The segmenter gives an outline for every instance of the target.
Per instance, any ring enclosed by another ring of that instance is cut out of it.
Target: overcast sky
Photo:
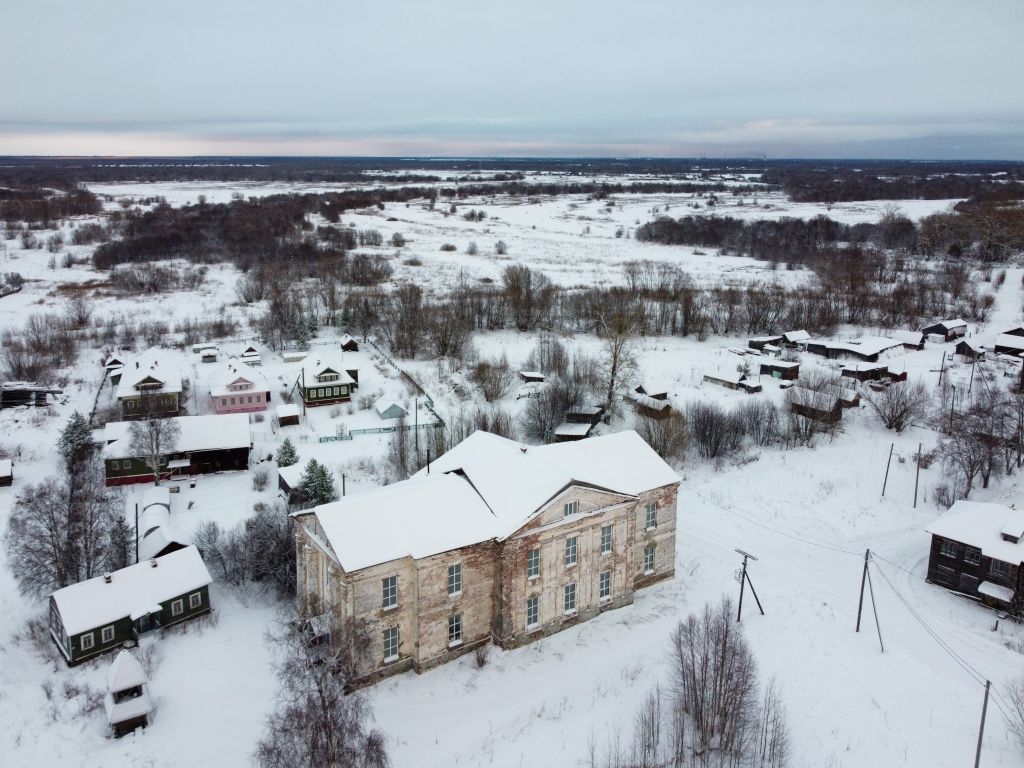
[[[0,154],[190,155],[207,154],[579,156],[594,155],[973,158],[1024,159],[1024,0],[858,0],[851,2],[788,0],[619,0],[416,1],[184,0],[157,3],[140,0],[3,0],[0,90]]]

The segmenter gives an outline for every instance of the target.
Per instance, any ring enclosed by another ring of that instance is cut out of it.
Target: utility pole
[[[739,578],[741,586],[737,616],[737,622],[741,621],[744,590],[745,585],[749,583],[753,595],[761,614],[765,615],[763,609],[747,571],[747,564],[748,560],[758,561],[756,557],[740,549],[736,549],[735,551],[743,556],[743,561]]]
[[[983,703],[983,707],[979,731],[974,768],[979,768],[984,730],[991,682],[986,679],[985,688],[985,694]]]
[[[856,626],[856,632],[859,632],[860,628],[864,593],[868,572],[868,567],[870,556],[870,549],[866,549],[864,559],[864,564],[860,589],[858,608]]]
[[[917,457],[917,462],[915,478],[915,485],[913,507],[915,510],[918,496],[919,478],[921,458],[923,443],[919,443],[919,449]]]
[[[944,366],[946,358],[945,352],[943,350],[942,355],[942,359],[940,365],[939,375],[939,379],[938,383],[940,387],[942,384],[944,373]]]
[[[876,601],[874,596],[873,587],[870,574],[870,569],[867,569],[866,572],[870,597],[871,599],[873,612],[876,624],[876,628],[880,645],[881,652],[884,653],[884,645],[882,639],[878,618]]]
[[[346,477],[345,473],[342,473],[341,477],[342,481],[342,496],[345,497],[346,493]]]
[[[414,400],[414,437],[416,454],[418,459],[419,442],[418,437],[419,433],[418,428],[418,396]]]
[[[135,504],[135,558],[137,564],[139,561],[139,506],[137,501]]]
[[[882,497],[886,496],[885,495],[887,485],[887,481],[890,469],[892,454],[893,456],[894,444],[895,443],[891,443],[890,451],[888,459],[885,473],[885,477],[883,482]]]
[[[955,398],[955,385],[951,387],[951,400],[949,422],[949,433],[952,434],[953,421]]]

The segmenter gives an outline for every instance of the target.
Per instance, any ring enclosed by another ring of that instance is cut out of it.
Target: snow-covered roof
[[[173,417],[180,427],[180,435],[173,449],[166,453],[182,453],[250,447],[251,439],[248,414],[234,414]],[[108,459],[136,458],[130,448],[130,430],[132,422],[110,422],[105,426],[103,456]]]
[[[113,725],[135,719],[151,713],[154,708],[147,692],[144,690],[141,695],[115,704],[112,696],[109,692],[104,699],[104,706],[109,724]]]
[[[141,664],[128,650],[122,649],[117,655],[108,669],[107,676],[107,690],[111,692],[120,692],[147,683],[148,679]]]
[[[628,392],[624,395],[629,399],[637,404],[652,410],[660,411],[671,408],[671,403],[667,400],[661,400],[636,392]]]
[[[962,319],[952,319],[940,321],[933,324],[935,325],[943,327],[948,330],[962,327],[966,327],[967,323]]]
[[[862,337],[851,341],[831,342],[826,345],[831,349],[853,352],[865,355],[869,355],[878,354],[892,348],[904,345],[901,342],[893,338],[885,337]]]
[[[771,335],[767,336],[761,336],[748,338],[750,342],[759,343],[770,343],[770,342],[782,339],[784,337],[781,335]]]
[[[996,337],[994,344],[995,346],[1006,347],[1018,350],[1024,350],[1024,337],[1018,336],[1011,334],[1001,334]]]
[[[276,411],[278,418],[298,417],[300,413],[299,406],[293,403],[287,403],[285,404],[281,404],[276,407]]]
[[[520,371],[520,376],[526,378],[533,378],[543,380],[545,379],[545,375],[543,373],[536,371]]]
[[[384,417],[384,415],[390,408],[394,407],[399,408],[403,415],[408,414],[408,409],[404,406],[390,398],[383,397],[375,401],[374,408],[379,416]]]
[[[100,576],[57,590],[52,596],[67,633],[72,636],[130,616],[137,610],[147,611],[150,607],[209,584],[212,580],[196,548],[190,546],[159,559],[156,568],[147,560],[112,573],[110,583]]]
[[[142,504],[141,507],[144,512],[152,506],[157,505],[162,506],[169,511],[170,505],[170,489],[166,486],[154,486],[156,485],[147,488],[143,494]]]
[[[603,406],[595,405],[586,405],[582,406],[574,406],[567,411],[568,414],[591,416],[596,416],[602,414],[604,410]]]
[[[903,329],[890,331],[890,336],[904,344],[920,345],[924,339],[924,334],[919,331],[904,330]]]
[[[538,447],[528,447],[480,430],[431,463],[429,475],[424,467],[409,480],[347,497],[312,510],[345,571],[352,571],[407,556],[418,558],[511,535],[566,487],[575,484],[589,485],[629,496],[680,481],[678,475],[633,431]]]
[[[344,384],[352,384],[356,381],[347,373],[340,354],[329,350],[319,350],[309,353],[303,362],[299,379],[307,386],[315,386],[319,384],[317,377],[326,373],[333,373],[338,374],[338,378],[324,384],[329,383],[333,385]]]
[[[975,339],[961,339],[958,346],[961,344],[966,346],[976,352],[980,353],[984,351],[984,347]]]
[[[269,388],[265,378],[241,360],[234,358],[229,358],[211,378],[211,397],[217,397],[238,394],[238,391],[231,391],[230,386],[246,384],[250,386],[242,392],[268,392]]]
[[[746,374],[738,371],[733,370],[731,371],[705,373],[703,378],[715,381],[736,384],[738,385],[742,380],[746,378]]]
[[[175,543],[185,547],[191,543],[189,537],[181,533],[173,523],[166,522],[151,531],[140,540],[139,547],[139,561],[153,559],[168,546]]]
[[[1011,536],[1018,539],[1024,538],[1024,514],[1017,517],[1010,518],[1000,531],[1001,535]]]
[[[805,330],[796,330],[783,333],[782,336],[787,343],[795,343],[801,341],[806,341],[811,338],[809,333]]]
[[[638,392],[638,394],[645,394],[650,397],[656,397],[660,395],[664,395],[667,396],[669,389],[667,385],[657,381],[646,381],[638,387],[637,390],[643,388],[643,393]]]
[[[789,389],[789,403],[812,408],[819,411],[830,412],[835,409],[838,403],[838,397],[827,393],[811,390],[801,387],[795,386]]]
[[[576,436],[585,437],[593,429],[593,425],[589,423],[575,423],[565,422],[556,427],[554,434],[558,436]]]
[[[762,357],[759,362],[763,366],[767,366],[784,369],[790,369],[799,367],[800,363],[797,361],[787,361],[771,359],[766,359]]]
[[[1012,601],[1015,592],[1010,588],[987,581],[982,581],[978,587],[978,593],[984,595],[989,596],[1008,603]]]
[[[997,503],[979,502],[960,500],[955,503],[944,516],[931,523],[926,529],[928,533],[969,545],[980,549],[984,555],[1007,563],[1016,564],[1024,563],[1024,542],[1015,544],[1002,538],[1002,531],[1008,527],[1014,529],[1024,525],[1024,510],[1013,509]]]
[[[860,362],[849,364],[843,366],[843,370],[847,370],[859,372],[868,372],[878,370],[887,370],[888,368],[887,364],[883,363]]]
[[[160,505],[153,505],[141,513],[139,524],[139,530],[143,536],[155,529],[168,524],[170,520],[170,514],[167,508]]]
[[[12,476],[13,471],[12,467],[13,467],[11,459],[2,459],[0,462],[0,477],[8,477]]]
[[[351,334],[345,333],[340,337],[339,342],[342,347],[350,342],[356,342],[358,345],[358,340],[354,338]]]
[[[147,388],[145,392],[156,393],[173,393],[182,391],[182,376],[175,357],[165,350],[159,349],[152,349],[142,354],[137,360],[123,367],[116,395],[118,399],[137,395],[141,392],[136,386],[148,378],[160,383],[160,387]]]

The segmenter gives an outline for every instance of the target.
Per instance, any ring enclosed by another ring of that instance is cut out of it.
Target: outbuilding
[[[9,459],[0,459],[0,487],[9,486],[13,485],[13,462]]]
[[[286,403],[277,406],[276,411],[279,427],[299,425],[300,413],[298,404]]]
[[[838,398],[834,395],[795,386],[789,389],[788,398],[791,412],[829,425],[835,425],[842,419],[842,406]]]
[[[1024,350],[1024,337],[1005,333],[997,336],[994,341],[993,348],[995,354],[1020,355]]]
[[[602,418],[605,410],[603,406],[597,405],[587,405],[585,406],[576,406],[569,409],[566,413],[566,422],[571,423],[596,425]]]
[[[746,391],[749,394],[756,393],[762,391],[761,385],[756,382],[749,380],[746,374],[734,371],[735,372],[718,372],[704,375],[703,381],[721,386],[729,389]]]
[[[906,330],[895,330],[890,332],[890,337],[902,343],[905,348],[915,350],[924,350],[925,336],[923,332]]]
[[[783,338],[781,335],[776,336],[767,336],[753,337],[748,340],[748,348],[759,351],[763,351],[766,346],[777,346],[782,342]]]
[[[889,373],[887,365],[880,363],[857,363],[844,366],[841,373],[842,377],[851,379],[861,382],[875,380],[881,380],[888,377]]]
[[[565,422],[555,428],[555,442],[570,442],[588,438],[595,425],[586,422],[580,423]]]
[[[637,413],[648,418],[659,420],[666,418],[672,413],[672,407],[667,399],[656,399],[646,395],[634,391],[626,393],[625,398],[632,403]]]
[[[973,361],[984,358],[985,354],[985,350],[983,346],[973,339],[965,339],[958,342],[955,348],[955,353],[967,360]]]
[[[541,383],[545,382],[545,376],[543,373],[535,371],[520,371],[519,374],[521,380],[525,383]]]
[[[342,351],[351,352],[359,352],[359,343],[354,337],[347,333],[344,333],[340,339],[340,347]]]
[[[945,342],[951,341],[966,335],[967,325],[963,319],[951,319],[937,322],[923,328],[922,332],[926,337],[937,336],[941,336]]]
[[[776,379],[791,380],[796,380],[799,376],[800,363],[796,362],[777,360],[762,360],[759,364],[759,373],[762,375],[769,375]]]
[[[116,657],[107,672],[107,692],[104,698],[104,705],[109,725],[116,739],[148,724],[148,719],[153,710],[153,706],[146,690],[148,679],[141,665],[129,651],[122,649]]]

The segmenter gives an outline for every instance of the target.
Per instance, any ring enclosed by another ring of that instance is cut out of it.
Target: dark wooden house
[[[596,425],[604,415],[605,410],[603,406],[597,405],[588,405],[584,406],[577,406],[569,409],[566,413],[566,423],[587,424]]]
[[[997,336],[994,341],[993,348],[994,353],[998,355],[1002,354],[1016,356],[1024,352],[1024,337],[1005,333]]]
[[[889,373],[887,365],[879,363],[859,363],[845,366],[844,366],[841,373],[842,377],[851,379],[860,382],[876,380],[881,380],[888,377]]]
[[[545,374],[535,371],[520,371],[519,374],[520,378],[523,383],[543,383],[545,380]]]
[[[656,399],[647,395],[635,392],[628,392],[625,397],[633,406],[636,412],[640,415],[657,420],[667,418],[672,412],[672,407],[667,399]]]
[[[783,338],[780,334],[776,336],[769,336],[753,337],[748,340],[748,348],[759,351],[763,351],[766,346],[777,346],[781,345]]]
[[[172,417],[180,413],[183,390],[183,381],[175,360],[168,352],[154,349],[149,351],[133,364],[123,367],[117,386],[116,395],[122,420],[142,418],[153,412]]]
[[[927,337],[934,336],[941,336],[946,342],[951,341],[966,335],[967,325],[965,321],[961,319],[951,319],[937,322],[922,328],[922,333]]]
[[[836,425],[842,419],[842,406],[838,397],[834,395],[807,389],[796,386],[788,389],[788,399],[791,412],[829,425]]]
[[[1010,508],[999,504],[961,500],[956,502],[945,515],[934,522],[925,530],[932,535],[927,580],[996,608],[1021,615],[1024,580],[1024,511]]]
[[[13,485],[13,462],[9,459],[0,460],[0,487],[7,487]]]
[[[978,342],[972,339],[963,339],[955,346],[955,353],[966,360],[973,361],[983,359],[985,355],[985,350]]]
[[[800,366],[799,362],[795,362],[778,360],[763,360],[759,362],[759,371],[760,375],[768,375],[776,379],[791,380],[795,380],[799,378],[799,370]]]
[[[342,351],[351,352],[359,352],[359,343],[354,337],[346,333],[340,339],[340,347]]]
[[[63,390],[31,382],[21,382],[13,381],[0,384],[0,409],[5,408],[26,406],[45,407],[48,403],[47,397],[63,394]]]
[[[69,665],[75,665],[95,656],[137,641],[146,632],[192,619],[211,611],[208,587],[212,580],[197,549],[191,546],[157,559],[146,561],[57,590],[49,599],[49,627],[51,635]]]
[[[313,353],[304,360],[297,382],[298,391],[306,408],[322,406],[351,401],[352,392],[358,387],[358,371],[347,370],[337,355]]]

